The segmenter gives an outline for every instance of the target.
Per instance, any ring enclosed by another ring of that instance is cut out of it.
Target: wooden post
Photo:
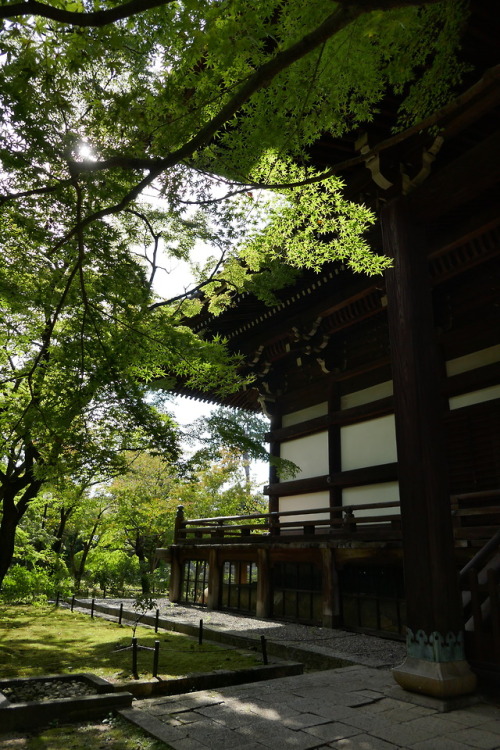
[[[264,665],[268,665],[267,644],[266,639],[264,635],[261,635],[260,638],[261,642],[261,646],[263,661]]]
[[[248,569],[247,564],[242,562],[237,562],[237,578],[239,584],[248,584]]]
[[[137,662],[137,655],[138,649],[137,642],[137,638],[133,637],[132,640],[132,671],[134,679],[138,679]]]
[[[407,658],[402,666],[393,671],[396,680],[403,688],[443,698],[472,692],[475,687],[475,678],[465,660],[462,618],[452,530],[444,432],[441,372],[435,334],[425,239],[422,227],[411,220],[405,198],[400,198],[387,205],[381,216],[384,253],[394,259],[393,267],[386,272],[389,335],[391,344],[404,563],[407,604]]]
[[[185,539],[186,535],[185,530],[185,525],[184,506],[180,504],[177,509],[174,528],[174,543],[177,544],[181,539]]]
[[[158,674],[159,658],[160,640],[155,640],[154,644],[153,667],[152,676],[157,679]]]
[[[259,548],[257,551],[257,561],[258,571],[256,601],[256,617],[261,618],[267,618],[271,616],[271,594],[272,590],[271,579],[271,573],[269,561],[269,550],[265,548]]]
[[[323,604],[322,621],[323,627],[327,627],[331,628],[338,624],[339,620],[339,599],[338,578],[335,567],[333,549],[329,547],[325,547],[320,550],[321,554],[322,568],[322,596]]]
[[[171,602],[177,602],[181,599],[182,581],[182,566],[181,564],[179,550],[175,548],[171,548],[171,572],[170,579],[169,598]]]
[[[268,509],[270,513],[277,513],[279,510],[279,497],[276,495],[270,495],[268,502]],[[270,534],[276,536],[280,534],[279,523],[279,519],[276,517],[272,517],[269,522]],[[281,414],[273,414],[271,417],[271,431],[279,429],[282,424]],[[269,447],[270,454],[278,458],[280,457],[280,443],[277,441],[271,441]],[[274,484],[280,481],[275,466],[270,466],[269,473],[269,480],[270,484]]]
[[[217,610],[220,605],[220,597],[221,575],[217,549],[210,549],[208,561],[209,565],[208,578],[208,585],[207,608],[213,610]]]
[[[328,471],[330,479],[334,478],[335,474],[341,471],[341,430],[339,422],[328,426],[328,453],[329,467]],[[330,508],[332,509],[330,515],[330,520],[334,521],[340,517],[332,510],[342,507],[342,488],[336,484],[329,490],[330,498]],[[335,383],[330,386],[330,390],[328,402],[328,413],[337,412],[341,409],[341,402],[338,383]],[[334,529],[337,527],[332,523]]]

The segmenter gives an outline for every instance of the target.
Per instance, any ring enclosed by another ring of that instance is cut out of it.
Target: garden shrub
[[[49,598],[55,598],[59,592],[60,597],[66,597],[71,594],[72,586],[72,581],[63,567],[54,572],[38,566],[29,569],[18,564],[11,567],[3,582],[2,591],[2,598],[6,601],[12,603],[20,603],[40,601],[45,601]]]

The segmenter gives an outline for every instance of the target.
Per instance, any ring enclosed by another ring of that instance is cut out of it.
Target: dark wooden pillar
[[[279,511],[279,496],[274,494],[269,495],[269,512],[274,513]],[[281,414],[273,414],[271,417],[271,422],[270,426],[271,432],[280,428],[282,424]],[[277,441],[270,441],[269,451],[272,456],[279,458],[280,456],[280,443]],[[279,482],[279,477],[275,466],[270,466],[269,475],[269,481],[271,485],[275,484]],[[279,521],[276,519],[271,519],[270,524],[270,533],[273,535],[279,535]]]
[[[256,616],[260,618],[267,618],[271,616],[271,598],[272,592],[269,550],[265,548],[259,548],[257,551],[258,559],[257,557],[258,570],[256,606]]]
[[[217,549],[210,549],[209,552],[208,562],[209,566],[208,577],[208,585],[207,608],[213,610],[219,609],[220,603],[220,596],[221,574],[219,561],[219,557]]]
[[[171,602],[179,602],[181,597],[182,575],[182,565],[180,559],[179,548],[171,547],[171,572],[170,579],[169,598]]]
[[[406,689],[442,697],[464,694],[474,690],[475,679],[464,657],[462,618],[453,541],[444,436],[441,375],[434,324],[424,228],[411,220],[405,199],[401,197],[387,206],[381,214],[384,252],[394,259],[394,265],[386,274],[388,318],[394,386],[394,395],[407,607],[407,660],[393,673],[397,682]]]
[[[339,601],[338,578],[335,567],[333,549],[329,547],[324,547],[320,549],[321,555],[323,590],[322,594],[323,600],[322,626],[331,628],[338,624],[339,620]]]
[[[341,469],[341,432],[340,423],[336,422],[328,427],[328,457],[329,465],[328,474],[332,479]],[[338,383],[333,383],[330,389],[328,404],[328,414],[340,411],[341,402]],[[329,490],[330,500],[330,509],[337,509],[342,506],[342,487],[335,485]],[[338,520],[339,514],[331,512],[331,521]]]

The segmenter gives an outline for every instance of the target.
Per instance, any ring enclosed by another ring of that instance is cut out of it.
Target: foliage
[[[296,476],[298,467],[290,461],[272,456],[265,448],[265,436],[269,429],[269,422],[263,415],[251,412],[245,412],[226,407],[220,407],[207,416],[196,420],[188,432],[187,440],[197,448],[190,460],[191,464],[195,466],[208,460],[215,460],[220,457],[221,451],[229,450],[236,456],[240,454],[244,462],[246,479],[250,479],[248,469],[250,461],[265,461],[276,468],[282,479]]]
[[[98,587],[104,592],[112,592],[124,594],[125,584],[136,585],[140,575],[138,560],[122,549],[111,549],[107,547],[96,547],[89,554],[86,564],[84,575],[86,584],[92,587]]]
[[[28,602],[46,602],[48,598],[55,598],[58,593],[61,597],[69,596],[72,590],[72,581],[64,567],[60,568],[56,575],[44,568],[38,566],[28,569],[21,565],[17,564],[10,567],[2,588],[2,599],[7,602],[15,603]]]
[[[123,472],[125,450],[149,450],[174,460],[178,452],[175,425],[146,398],[147,383],[164,376],[194,388],[225,393],[242,385],[237,376],[238,359],[229,355],[222,340],[206,341],[186,325],[186,318],[201,309],[198,295],[182,289],[170,299],[161,298],[154,285],[168,259],[188,259],[198,240],[214,245],[214,258],[198,270],[196,292],[203,290],[215,313],[228,304],[234,291],[251,290],[269,301],[272,287],[290,280],[290,269],[339,260],[367,273],[381,273],[389,261],[372,253],[362,234],[374,219],[368,210],[345,199],[336,170],[320,174],[310,163],[308,148],[323,132],[337,137],[372,119],[386,92],[402,95],[401,122],[415,122],[450,97],[463,69],[455,54],[466,11],[465,3],[455,0],[371,0],[356,2],[258,0],[254,3],[150,0],[140,3],[51,2],[1,4],[0,75],[0,213],[2,252],[0,256],[0,489],[3,506],[0,533],[0,585],[12,558],[16,526],[43,485],[69,477],[86,486]]]

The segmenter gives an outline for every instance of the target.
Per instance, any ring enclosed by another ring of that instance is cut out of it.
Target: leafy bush
[[[113,550],[97,548],[90,552],[85,571],[85,581],[92,587],[98,585],[102,591],[108,591],[123,595],[125,584],[137,584],[139,579],[139,566],[137,558],[133,557],[121,550]]]
[[[21,565],[15,565],[10,568],[4,580],[2,588],[2,599],[12,603],[45,601],[49,598],[54,598],[59,594],[65,597],[71,595],[72,581],[67,574],[66,569],[62,566],[54,572],[38,566],[29,569]]]

